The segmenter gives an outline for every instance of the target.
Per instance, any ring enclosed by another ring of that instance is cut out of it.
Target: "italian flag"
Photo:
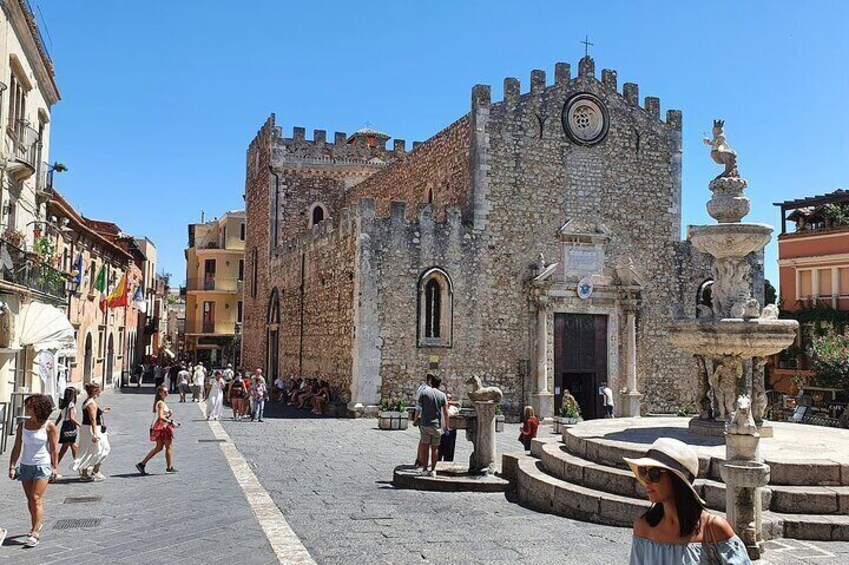
[[[100,305],[101,310],[105,312],[107,308],[114,308],[124,306],[124,307],[128,306],[128,295],[127,276],[125,272],[116,288],[107,296],[101,300]]]

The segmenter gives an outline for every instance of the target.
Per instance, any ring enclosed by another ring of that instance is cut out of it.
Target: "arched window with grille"
[[[418,287],[418,346],[423,347],[451,347],[453,334],[453,291],[451,281],[448,275],[444,270],[437,268],[430,268],[421,276]]]

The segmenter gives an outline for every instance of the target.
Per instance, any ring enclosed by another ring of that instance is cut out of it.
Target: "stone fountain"
[[[698,376],[696,406],[700,415],[690,423],[690,432],[721,437],[735,409],[738,396],[744,394],[752,398],[752,414],[762,437],[771,437],[771,428],[762,424],[766,403],[763,367],[763,358],[777,353],[794,343],[799,322],[778,319],[778,308],[773,304],[763,308],[751,292],[752,268],[750,260],[751,254],[761,252],[771,238],[772,227],[765,224],[741,223],[750,210],[750,200],[743,194],[748,182],[738,173],[736,152],[729,146],[724,134],[724,122],[716,120],[713,127],[713,139],[704,141],[711,146],[711,159],[725,167],[724,171],[710,182],[709,187],[713,194],[707,205],[707,211],[718,223],[711,225],[689,226],[688,238],[695,249],[712,256],[712,305],[696,319],[677,319],[670,327],[672,343],[693,354]],[[752,380],[746,379],[747,367],[751,367]]]
[[[713,225],[689,226],[689,239],[694,248],[713,257],[712,305],[695,320],[678,319],[671,326],[671,339],[675,344],[694,355],[698,375],[697,402],[699,416],[690,421],[691,433],[725,436],[726,459],[721,469],[721,475],[726,484],[726,512],[729,522],[744,542],[751,558],[759,559],[763,543],[760,490],[769,482],[770,467],[761,461],[759,445],[761,437],[771,437],[773,430],[762,421],[766,404],[763,366],[765,357],[779,352],[794,342],[798,328],[798,321],[778,319],[778,308],[773,304],[761,309],[761,304],[752,295],[752,268],[749,254],[761,252],[771,237],[772,227],[764,224],[742,223],[751,206],[743,191],[748,183],[738,173],[736,152],[727,144],[722,120],[714,120],[713,139],[704,141],[711,146],[711,158],[724,167],[724,171],[709,183],[713,195],[707,205],[708,212],[718,223]],[[751,371],[751,380],[745,377],[747,366]]]

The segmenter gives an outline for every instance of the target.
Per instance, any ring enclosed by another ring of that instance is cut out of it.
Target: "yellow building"
[[[237,367],[242,318],[242,283],[244,275],[245,211],[229,211],[221,217],[206,223],[188,224],[188,247],[185,252],[187,265],[186,278],[185,325],[185,351],[196,361],[208,362],[217,367],[231,363]]]

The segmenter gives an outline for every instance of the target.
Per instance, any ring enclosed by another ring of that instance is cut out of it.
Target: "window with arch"
[[[696,317],[711,317],[713,314],[713,299],[712,295],[714,282],[713,279],[707,279],[698,288],[696,300]]]
[[[421,276],[418,287],[418,343],[420,347],[451,347],[453,334],[453,291],[450,278],[444,270],[437,268],[431,268]]]
[[[327,217],[327,213],[326,209],[324,205],[320,203],[315,203],[311,206],[310,213],[310,227],[314,226],[324,221]]]

